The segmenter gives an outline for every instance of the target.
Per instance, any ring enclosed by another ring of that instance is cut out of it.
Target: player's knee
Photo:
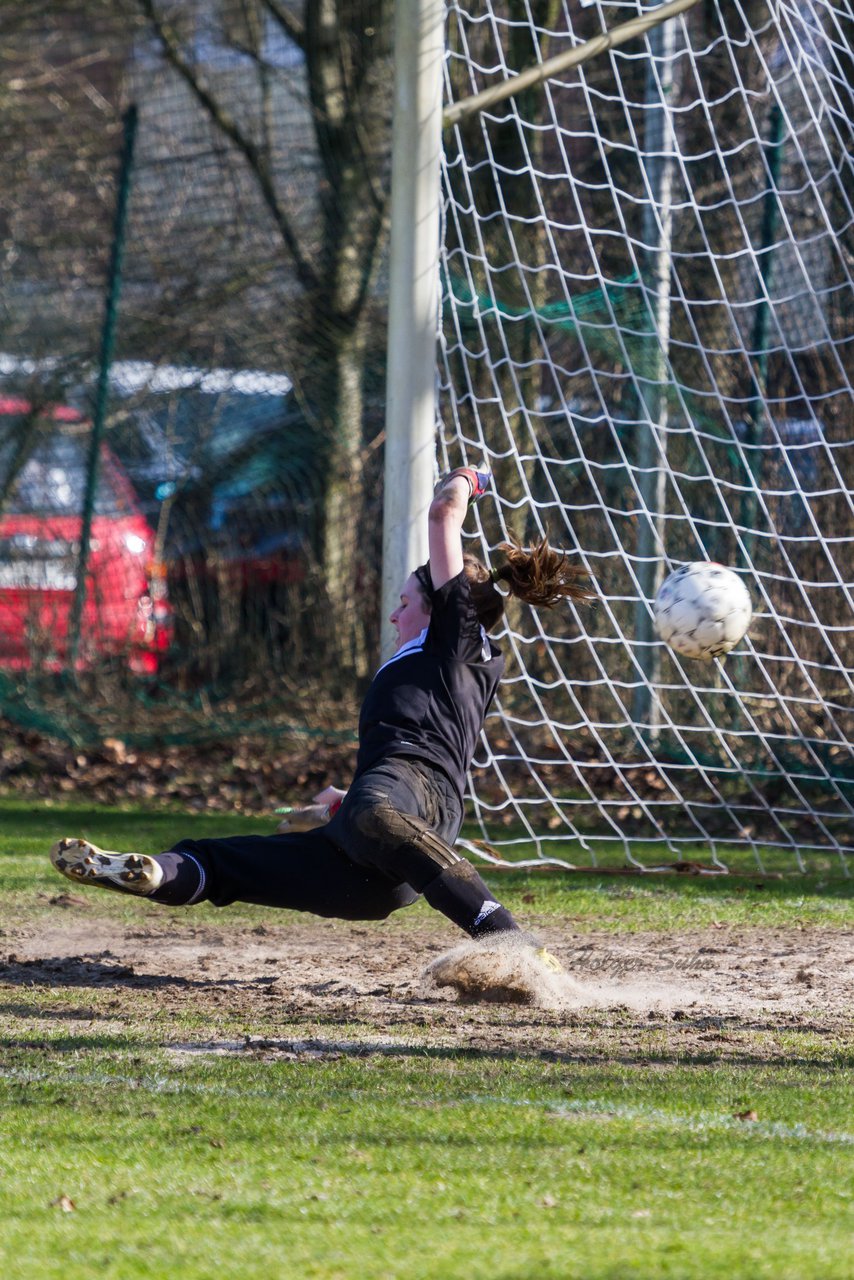
[[[394,853],[401,843],[402,833],[396,829],[395,812],[386,798],[367,794],[359,796],[355,803],[350,806],[346,815],[347,829],[346,845],[349,856],[359,864],[376,868],[386,873],[391,873]]]
[[[384,845],[399,843],[405,836],[400,823],[400,816],[389,803],[387,798],[368,794],[358,798],[350,810],[349,818],[352,825],[361,836]]]
[[[373,796],[367,793],[350,809],[351,837],[350,851],[356,860],[371,865],[406,881],[420,892],[442,871],[461,862],[460,856],[422,818],[396,810],[389,802],[387,797]]]
[[[437,838],[426,821],[419,817],[396,809],[390,803],[387,797],[373,796],[369,793],[359,800],[350,812],[350,820],[358,842],[366,850],[370,850],[370,859],[380,863],[388,856],[404,849],[423,849],[426,853]]]

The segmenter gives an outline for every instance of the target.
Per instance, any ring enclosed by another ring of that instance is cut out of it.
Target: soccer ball
[[[682,566],[669,575],[662,584],[656,596],[653,607],[655,630],[659,637],[677,653],[684,657],[708,661],[725,655],[740,641],[747,631],[752,615],[750,595],[740,577],[730,569],[713,562],[694,562]]]

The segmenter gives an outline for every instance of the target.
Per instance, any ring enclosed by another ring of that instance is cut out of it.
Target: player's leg
[[[55,868],[77,884],[89,884],[144,896],[165,905],[189,905],[206,900],[220,907],[236,901],[307,911],[317,915],[348,919],[380,919],[416,900],[417,894],[407,884],[348,859],[321,828],[311,832],[264,836],[243,836],[220,839],[183,840],[161,855],[120,854],[102,850],[84,840],[60,840],[50,853]]]
[[[356,863],[405,880],[434,907],[473,937],[519,929],[510,912],[497,901],[473,865],[452,846],[459,832],[461,816],[459,801],[449,782],[436,772],[408,760],[391,760],[362,775],[351,787],[342,806],[328,830]]]

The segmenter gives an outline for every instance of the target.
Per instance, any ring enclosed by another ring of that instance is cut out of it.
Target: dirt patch
[[[548,925],[539,935],[568,971],[577,998],[560,1008],[460,1003],[452,990],[438,988],[424,972],[456,939],[443,923],[374,926],[307,918],[280,926],[214,927],[171,912],[127,929],[71,905],[44,927],[5,935],[0,953],[0,984],[7,1013],[15,1013],[14,990],[23,986],[45,990],[44,1018],[152,1020],[193,1011],[206,1017],[210,1030],[191,1045],[162,1034],[177,1054],[200,1050],[312,1056],[412,1051],[413,1047],[455,1048],[471,1053],[538,1055],[561,1059],[651,1061],[786,1056],[777,1034],[789,1030],[809,1031],[835,1039],[849,1037],[854,1000],[854,952],[850,935],[840,931],[725,928],[687,933],[569,936]],[[93,1009],[62,1008],[61,989],[91,989]]]

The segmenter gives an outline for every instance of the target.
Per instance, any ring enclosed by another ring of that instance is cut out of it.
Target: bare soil
[[[192,1042],[162,1041],[176,1052],[249,1052],[290,1057],[399,1052],[416,1047],[448,1048],[492,1055],[535,1055],[558,1060],[653,1062],[732,1059],[750,1062],[786,1056],[785,1032],[810,1032],[834,1042],[850,1038],[854,1005],[854,946],[851,934],[831,929],[755,929],[727,927],[660,934],[568,934],[545,922],[538,933],[570,974],[574,996],[558,1008],[459,1002],[452,991],[438,988],[423,971],[459,940],[444,922],[368,925],[305,918],[276,925],[217,927],[173,911],[141,916],[139,927],[127,928],[95,915],[87,897],[71,893],[55,897],[56,916],[46,925],[5,933],[0,952],[0,981],[10,1012],[16,986],[44,988],[44,1018],[62,1018],[64,1028],[106,1021],[164,1020],[192,1012],[205,1028]],[[62,1007],[61,988],[92,989],[92,1009]]]

